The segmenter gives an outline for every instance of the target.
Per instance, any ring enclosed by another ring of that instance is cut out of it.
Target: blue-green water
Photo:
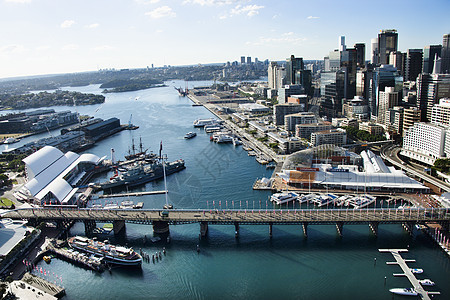
[[[441,299],[450,299],[450,260],[425,234],[416,231],[411,238],[399,225],[380,225],[377,239],[370,232],[368,226],[352,225],[344,226],[343,238],[338,237],[334,226],[308,226],[308,238],[304,238],[301,226],[274,226],[273,238],[269,239],[268,226],[241,226],[239,239],[235,239],[233,226],[210,225],[208,238],[199,242],[199,224],[171,226],[171,244],[144,242],[144,235],[151,238],[152,226],[127,224],[125,239],[108,236],[111,241],[142,249],[151,254],[166,247],[167,255],[157,263],[143,263],[141,270],[117,269],[99,274],[73,266],[69,263],[54,258],[49,265],[40,263],[50,274],[48,279],[55,280],[53,273],[62,278],[67,294],[64,299],[317,299],[392,299],[389,289],[395,287],[411,287],[406,278],[394,278],[391,274],[401,272],[399,266],[389,266],[384,263],[393,260],[392,255],[378,253],[379,248],[410,248],[404,257],[417,260],[411,266],[425,269],[419,278],[431,278],[437,285],[427,290],[441,291]],[[267,170],[240,148],[212,143],[204,132],[193,128],[192,123],[195,119],[213,116],[205,108],[192,106],[188,98],[180,98],[172,86],[184,86],[183,82],[168,82],[169,87],[117,94],[107,94],[106,103],[100,106],[77,107],[78,112],[103,118],[118,117],[122,123],[127,123],[132,113],[132,123],[141,126],[137,131],[123,131],[104,140],[85,152],[109,156],[111,147],[115,149],[117,158],[122,158],[126,153],[133,137],[137,142],[141,136],[145,146],[157,153],[162,140],[164,153],[172,160],[184,158],[187,169],[168,177],[169,201],[177,208],[194,208],[219,207],[266,208],[269,193],[251,190],[255,177],[270,176],[271,172]],[[143,201],[146,208],[161,208],[165,202],[164,194],[131,199],[136,202]],[[164,181],[156,181],[137,190],[160,190],[164,188]],[[97,85],[73,89],[84,92],[101,92]],[[84,234],[84,224],[76,224],[70,234]],[[198,136],[189,140],[183,139],[184,133],[196,130]],[[55,107],[56,110],[74,109],[71,107]],[[197,253],[197,243],[202,251]],[[105,180],[106,176],[95,180]]]

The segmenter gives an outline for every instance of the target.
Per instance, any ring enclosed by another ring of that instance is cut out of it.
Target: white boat
[[[122,201],[120,207],[120,208],[125,209],[133,209],[134,203],[133,201],[129,200],[124,200],[126,201]]]
[[[434,286],[435,284],[432,280],[428,279],[421,279],[423,280],[418,280],[421,285],[424,286]]]
[[[4,140],[4,144],[10,144],[15,143],[19,141],[18,139],[11,137],[9,137]]]
[[[118,209],[120,208],[117,204],[113,203],[107,203],[109,204],[104,204],[106,205],[102,208],[105,209]]]
[[[410,271],[414,274],[419,274],[423,273],[423,269],[415,268],[414,269],[410,269]]]
[[[363,195],[355,198],[354,209],[360,209],[370,205],[376,201],[376,197],[369,195]]]
[[[231,143],[233,141],[233,137],[225,133],[220,132],[213,135],[213,141],[217,143]]]
[[[285,192],[283,193],[277,193],[273,194],[270,198],[271,201],[277,203],[275,204],[280,205],[286,203],[290,201],[293,201],[297,199],[299,195],[297,193],[293,192]]]
[[[196,136],[197,134],[194,132],[189,132],[183,137],[186,139],[190,139]]]
[[[242,145],[242,141],[238,138],[233,138],[233,142],[232,140],[234,146]]]
[[[418,294],[414,289],[410,288],[392,288],[394,289],[390,289],[389,291],[394,294],[409,296],[417,296]]]
[[[217,123],[217,120],[213,118],[208,118],[210,119],[198,119],[193,122],[193,126],[196,127],[203,127],[207,125],[211,125],[212,124]]]
[[[211,133],[218,132],[222,130],[222,127],[221,126],[216,124],[211,124],[213,125],[209,125],[205,126],[205,132],[207,133]]]
[[[298,197],[298,200],[300,203],[301,204],[305,202],[311,201],[311,200],[316,198],[318,196],[315,194],[306,194],[304,195],[300,195],[302,196]]]

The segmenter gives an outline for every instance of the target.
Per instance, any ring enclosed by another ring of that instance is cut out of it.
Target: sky
[[[321,59],[338,46],[338,37],[344,34],[348,48],[359,42],[366,43],[366,59],[370,59],[370,38],[375,38],[381,29],[397,29],[399,36],[399,51],[405,51],[410,48],[420,48],[432,44],[442,44],[443,35],[450,32],[450,0],[419,1],[415,0],[379,0],[375,1],[355,0],[186,0],[0,0],[0,78],[34,75],[92,71],[108,68],[140,68],[148,66],[206,64],[239,61],[241,56],[248,56],[262,60],[283,60],[292,54],[305,59]]]

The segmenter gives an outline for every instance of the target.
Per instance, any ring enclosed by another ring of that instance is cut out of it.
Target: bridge
[[[90,233],[96,226],[96,222],[113,223],[114,232],[118,233],[125,228],[125,222],[152,225],[154,233],[169,233],[169,225],[199,223],[201,236],[206,236],[208,229],[208,225],[234,225],[236,237],[239,233],[239,225],[269,225],[269,235],[272,236],[272,225],[301,225],[305,236],[307,236],[307,225],[324,224],[331,224],[336,226],[339,235],[342,235],[343,224],[368,224],[375,236],[378,231],[378,225],[392,223],[402,224],[411,234],[414,224],[437,223],[443,226],[443,230],[449,231],[450,215],[450,210],[445,208],[396,208],[338,209],[230,209],[223,210],[181,209],[162,210],[158,209],[119,209],[67,208],[63,207],[47,208],[31,208],[11,210],[3,214],[1,218],[24,219],[36,224],[43,221],[53,221],[60,225],[64,222],[79,221],[84,222],[86,233]]]

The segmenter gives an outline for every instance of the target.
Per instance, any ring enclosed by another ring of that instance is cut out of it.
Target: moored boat
[[[91,239],[84,237],[76,236],[69,239],[68,243],[70,247],[79,251],[86,252],[94,255],[101,258],[105,261],[113,264],[134,266],[132,265],[141,265],[142,261],[142,257],[136,252],[133,249],[120,246],[112,245],[106,242],[102,242]]]
[[[417,296],[418,294],[414,289],[410,288],[394,288],[389,290],[391,293],[399,295],[412,296]]]
[[[423,269],[415,268],[414,269],[410,269],[410,271],[414,274],[419,274],[423,273]]]
[[[421,285],[424,286],[434,286],[435,284],[432,280],[428,279],[421,279],[423,280],[418,280]]]
[[[186,139],[190,139],[196,136],[197,134],[194,132],[189,132],[183,137]]]
[[[271,201],[277,203],[275,204],[279,205],[292,201],[296,200],[298,197],[300,195],[294,192],[284,192],[282,193],[277,193],[273,194],[270,198]]]

